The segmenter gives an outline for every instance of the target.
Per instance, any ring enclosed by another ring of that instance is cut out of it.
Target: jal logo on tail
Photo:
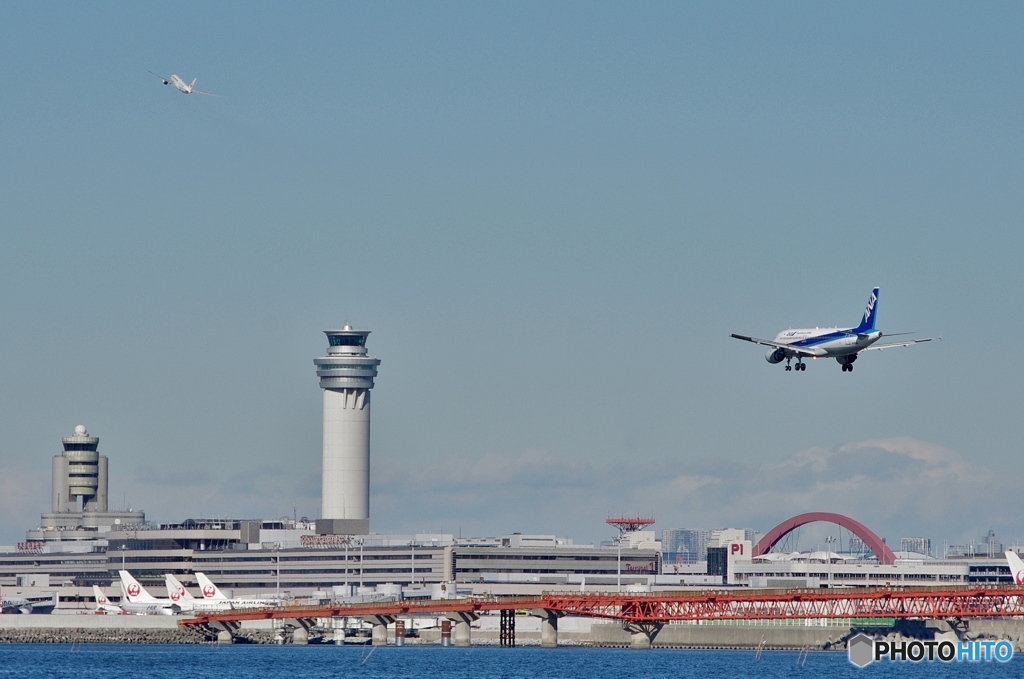
[[[866,323],[869,319],[872,312],[877,299],[876,294],[872,293],[869,299],[867,307],[865,311],[863,321]]]
[[[207,586],[203,588],[203,593],[205,597],[210,597],[214,596],[215,592],[215,588],[211,585],[207,585]]]
[[[176,589],[170,593],[170,598],[174,601],[178,601],[182,596],[184,592],[180,589]]]
[[[105,604],[109,603],[109,601],[105,595],[100,594],[97,598],[97,603],[100,604]]]
[[[1021,571],[1016,574],[1015,579],[1017,585],[1024,585],[1024,571]]]
[[[134,597],[139,595],[141,590],[138,584],[133,583],[128,586],[127,591],[129,595]]]

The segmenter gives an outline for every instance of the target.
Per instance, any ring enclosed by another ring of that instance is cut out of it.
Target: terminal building
[[[236,595],[280,593],[293,597],[343,597],[399,587],[407,596],[431,596],[440,585],[463,593],[530,594],[552,589],[649,591],[693,587],[825,587],[1011,584],[1007,564],[1001,555],[935,559],[913,552],[896,553],[891,560],[878,560],[862,540],[844,555],[829,551],[755,554],[752,530],[730,529],[665,536],[678,541],[655,542],[653,531],[641,530],[620,533],[615,541],[599,546],[574,544],[572,540],[551,535],[511,535],[488,538],[456,538],[449,534],[382,535],[378,534],[339,535],[318,530],[317,522],[302,520],[199,519],[172,524],[151,524],[139,510],[109,512],[106,501],[107,458],[98,455],[99,440],[79,425],[72,436],[62,439],[63,452],[53,460],[53,511],[41,515],[40,526],[27,532],[25,542],[0,552],[0,586],[18,586],[30,582],[46,587],[108,587],[117,581],[117,571],[125,568],[160,595],[165,573],[173,573],[187,586],[196,586],[194,573],[202,572]],[[702,549],[706,558],[696,562],[663,558],[663,549],[675,547],[676,553]]]
[[[42,515],[39,527],[28,531],[24,542],[0,550],[0,586],[19,587],[31,582],[44,587],[90,588],[93,584],[112,588],[120,569],[130,570],[142,584],[161,594],[165,573],[175,574],[186,586],[196,586],[194,573],[202,572],[235,595],[278,593],[299,598],[314,596],[344,597],[398,587],[411,596],[429,595],[441,584],[468,593],[536,592],[559,587],[622,588],[649,587],[661,570],[661,549],[650,530],[620,535],[621,545],[600,547],[574,544],[572,540],[551,535],[511,535],[488,538],[455,539],[451,534],[384,535],[376,534],[336,534],[339,524],[349,531],[355,522],[367,522],[357,514],[348,511],[340,502],[342,517],[330,520],[326,531],[319,525],[325,520],[192,519],[179,523],[155,524],[146,521],[144,512],[136,510],[109,512],[106,505],[107,459],[98,455],[99,438],[89,436],[81,424],[73,436],[62,439],[64,451],[53,460],[53,511]],[[117,598],[116,587],[107,592]]]
[[[665,531],[660,543],[652,530],[640,530],[654,522],[653,518],[607,520],[620,528],[616,540],[600,545],[580,545],[554,535],[514,535],[461,539],[448,534],[383,535],[370,532],[369,478],[370,450],[370,397],[380,360],[368,355],[365,342],[369,333],[348,326],[327,332],[327,355],[313,360],[323,393],[322,512],[320,520],[192,519],[180,523],[153,524],[135,508],[109,511],[108,459],[99,454],[99,440],[80,425],[62,441],[62,452],[52,459],[52,507],[17,546],[0,547],[0,586],[65,587],[60,597],[91,596],[91,585],[111,587],[121,569],[129,570],[156,595],[163,595],[163,574],[172,573],[187,586],[196,587],[195,572],[202,572],[236,596],[276,592],[295,598],[340,598],[398,588],[408,596],[434,596],[439,589],[470,594],[535,594],[547,590],[645,591],[699,587],[800,587],[884,585],[899,586],[1010,583],[1010,576],[997,535],[990,533],[981,551],[972,547],[964,558],[932,559],[917,553],[892,554],[871,531],[843,516],[819,514],[795,517],[754,544],[756,533],[749,529]],[[856,554],[815,553],[785,554],[770,550],[784,532],[808,519],[856,523],[859,543]],[[904,545],[926,552],[930,545],[913,539]]]

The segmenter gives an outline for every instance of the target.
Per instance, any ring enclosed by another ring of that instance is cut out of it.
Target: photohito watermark
[[[918,662],[925,661],[954,662],[981,662],[986,661],[1007,662],[1011,660],[1014,654],[1013,645],[1005,640],[993,641],[985,640],[956,642],[947,640],[941,641],[927,641],[917,640],[897,641],[875,640],[862,633],[851,638],[848,643],[848,655],[850,662],[859,667],[864,667],[872,662],[881,660]]]

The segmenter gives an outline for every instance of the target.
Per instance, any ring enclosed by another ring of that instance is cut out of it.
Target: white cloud
[[[371,526],[378,532],[442,530],[477,535],[494,535],[516,531],[569,535],[580,541],[598,541],[612,536],[604,518],[617,513],[655,514],[658,528],[737,526],[766,531],[788,517],[808,511],[832,511],[853,517],[897,545],[900,537],[929,536],[938,547],[943,539],[977,540],[991,527],[1008,543],[1022,537],[1016,503],[1022,479],[1005,471],[1000,473],[972,463],[955,451],[912,438],[895,438],[804,450],[780,461],[750,462],[663,460],[652,462],[625,461],[603,466],[533,448],[518,454],[451,455],[413,465],[376,457],[372,469]],[[123,478],[111,478],[111,507],[120,506],[122,496],[154,521],[175,521],[199,515],[268,518],[290,514],[295,501],[299,515],[315,517],[319,508],[320,468],[309,467],[296,483],[271,464],[204,478],[201,471],[185,472],[176,468],[141,469]],[[0,509],[4,516],[0,542],[22,540],[26,528],[38,525],[38,512],[48,510],[48,476],[11,469],[0,478]]]
[[[835,448],[817,448],[801,451],[781,461],[753,463],[665,460],[653,463],[624,462],[600,467],[585,461],[563,458],[537,449],[515,455],[452,455],[431,464],[412,465],[379,461],[374,469],[373,525],[381,530],[459,529],[478,534],[514,531],[568,534],[578,538],[596,541],[611,535],[603,523],[608,515],[621,512],[657,515],[659,528],[739,526],[766,531],[788,517],[808,511],[830,511],[852,516],[897,545],[901,537],[926,536],[939,545],[944,538],[959,540],[977,539],[992,527],[1008,542],[1018,538],[1012,498],[1021,481],[968,462],[958,452],[907,437],[851,443]]]

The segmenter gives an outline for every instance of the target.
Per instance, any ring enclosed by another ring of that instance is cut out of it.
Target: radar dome
[[[75,436],[87,436],[87,430],[84,425],[77,425],[74,430]]]

